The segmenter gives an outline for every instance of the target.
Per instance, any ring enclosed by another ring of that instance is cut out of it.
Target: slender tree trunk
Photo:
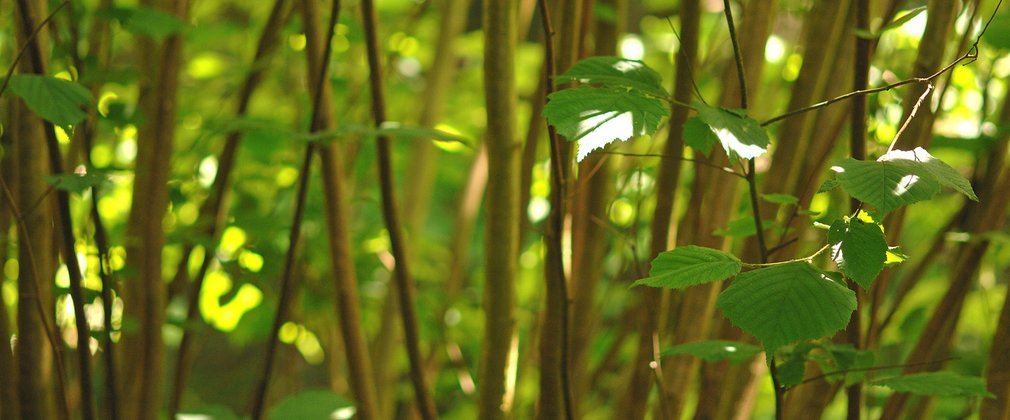
[[[688,116],[689,109],[678,105],[672,105],[668,133],[664,148],[657,181],[657,199],[651,230],[650,260],[669,248],[676,194],[679,187],[683,153],[683,125]],[[639,326],[638,346],[629,386],[623,400],[618,406],[621,412],[627,412],[631,418],[638,419],[644,417],[647,400],[654,376],[648,361],[653,359],[653,335],[658,332],[657,323],[662,292],[652,288],[639,288],[638,292],[641,302],[636,309]],[[694,96],[695,72],[697,58],[700,18],[700,1],[688,0],[681,3],[680,18],[680,48],[675,58],[676,65],[674,96],[679,102],[690,103]],[[661,399],[678,398],[673,395],[661,395]],[[673,402],[672,413],[677,411],[677,404]]]
[[[609,156],[597,153],[589,156],[579,165],[579,175],[576,182],[572,215],[572,313],[571,356],[573,392],[573,411],[579,412],[580,402],[593,385],[588,382],[588,359],[591,342],[599,322],[597,289],[603,273],[603,264],[608,247],[606,239],[609,202],[613,193],[612,163]],[[594,31],[595,55],[607,56],[616,54],[619,37],[623,32],[627,6],[627,0],[601,0],[599,4],[609,6],[614,12],[613,21],[596,20]],[[584,15],[592,12],[588,6],[583,9]]]
[[[389,235],[391,251],[397,263],[393,273],[396,283],[407,353],[410,364],[410,375],[420,415],[426,420],[437,418],[437,411],[429,391],[420,349],[420,335],[414,303],[416,291],[409,264],[409,255],[403,234],[399,207],[395,196],[390,139],[386,136],[379,136],[376,143],[383,215]],[[367,48],[373,123],[377,128],[386,121],[386,113],[382,66],[379,53],[377,20],[376,11],[372,0],[363,0],[361,10]]]
[[[162,221],[167,209],[169,176],[175,127],[176,99],[183,41],[181,33],[167,37],[160,47],[153,40],[142,38],[138,41],[137,60],[141,63],[140,108],[149,121],[139,128],[131,211],[127,225],[126,243],[127,264],[134,269],[135,275],[126,279],[123,294],[125,319],[134,321],[138,327],[136,331],[124,330],[122,345],[124,359],[122,367],[124,404],[123,411],[124,418],[156,418],[161,407],[164,354],[162,328],[165,318],[165,290],[162,274],[162,251],[165,240]],[[185,20],[189,10],[189,0],[146,0],[143,5],[153,7]]]
[[[516,134],[516,100],[514,68],[518,3],[513,0],[489,0],[484,2],[485,48],[484,78],[488,116],[487,128],[488,182],[486,201],[485,285],[484,289],[485,331],[480,368],[480,392],[479,409],[481,418],[490,419],[506,418],[509,414],[501,401],[506,390],[506,368],[514,324],[515,285],[518,259],[518,244],[519,194],[518,187],[519,153],[522,146]]]
[[[990,392],[994,394],[996,398],[983,400],[979,418],[984,419],[1005,420],[1010,419],[1010,357],[1006,357],[1010,352],[1010,293],[1004,298],[1004,302],[995,331],[986,369],[987,387]]]
[[[52,283],[55,273],[56,250],[53,237],[51,200],[44,198],[49,191],[42,177],[49,173],[41,121],[19,101],[12,101],[16,123],[9,127],[15,135],[16,143],[13,154],[18,163],[19,182],[18,191],[18,207],[28,233],[19,228],[18,243],[18,266],[17,341],[15,352],[18,364],[18,388],[20,411],[19,419],[51,419],[56,414],[53,409],[55,400],[52,393],[53,354],[46,342],[47,322],[40,316],[39,306],[49,311],[53,309]]]
[[[378,407],[370,357],[362,328],[356,277],[348,226],[348,213],[343,175],[344,171],[342,157],[332,145],[322,145],[319,151],[327,220],[326,229],[330,244],[330,257],[336,304],[353,394],[356,400],[356,415],[363,419],[381,419]],[[323,57],[322,39],[315,0],[302,0],[302,16],[307,38],[308,67],[310,71],[309,88],[321,87],[318,113],[320,121],[318,128],[322,130],[334,129],[336,125],[331,108],[332,95],[329,83],[320,83],[319,71]]]

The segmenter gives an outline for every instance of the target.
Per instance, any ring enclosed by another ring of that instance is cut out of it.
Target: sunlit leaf
[[[825,273],[805,262],[791,262],[739,274],[733,284],[719,295],[717,306],[733,324],[756,337],[769,352],[796,341],[825,337],[844,328],[848,323],[850,315],[856,306],[855,294],[832,279]]]
[[[923,177],[930,176],[942,185],[952,188],[974,201],[979,201],[969,181],[956,170],[941,160],[934,157],[920,146],[910,151],[894,150],[880,157],[878,162],[887,162],[905,168],[909,171]]]
[[[640,61],[608,56],[597,56],[580,60],[567,71],[554,78],[555,83],[576,82],[602,85],[608,87],[623,87],[663,98],[670,96],[662,85],[662,79],[660,75]]]
[[[658,287],[678,289],[700,284],[723,280],[731,277],[740,272],[742,266],[740,261],[736,256],[714,249],[690,245],[680,247],[659,254],[652,262],[650,277],[635,281],[634,286],[643,285]]]
[[[556,127],[558,133],[569,140],[578,142],[577,160],[581,161],[592,151],[603,147],[616,140],[625,141],[636,136],[652,134],[656,132],[662,119],[670,112],[663,100],[633,90],[617,87],[596,88],[587,86],[580,86],[575,88],[562,90],[551,94],[543,112],[549,123]]]
[[[718,138],[732,163],[739,159],[752,159],[765,153],[770,142],[767,134],[758,121],[748,117],[740,112],[722,108],[712,107],[700,102],[694,101],[691,106],[698,112],[699,119],[708,126],[712,133]]]
[[[660,356],[689,355],[698,357],[706,361],[713,362],[727,360],[734,364],[746,361],[761,353],[762,349],[751,344],[736,341],[718,340],[712,340],[680,344],[673,346],[662,351]]]
[[[78,123],[86,118],[88,114],[83,110],[92,102],[92,97],[89,91],[78,83],[46,75],[26,74],[12,75],[9,84],[10,91],[15,95],[23,99],[28,108],[44,119],[58,126],[66,126]]]
[[[908,255],[904,254],[900,246],[893,246],[888,248],[886,255],[885,267],[900,264],[907,260],[909,257]]]
[[[961,396],[995,398],[986,388],[983,378],[966,376],[950,372],[930,372],[906,375],[872,381],[872,385],[888,387],[896,392],[905,392],[919,395],[938,396]]]
[[[928,6],[921,6],[910,10],[893,21],[884,26],[875,32],[871,32],[866,30],[860,29],[855,30],[857,36],[867,39],[874,39],[880,37],[885,32],[900,27],[926,10]]]
[[[883,268],[886,260],[887,244],[883,232],[878,224],[865,222],[856,218],[847,221],[843,220],[837,220],[832,224],[828,234],[828,241],[832,247],[831,252],[832,258],[843,273],[865,289],[868,290],[874,280]]]
[[[939,192],[939,184],[929,176],[924,177],[904,167],[887,162],[865,161],[847,159],[836,163],[831,169],[836,172],[836,179],[839,185],[851,196],[874,207],[882,216],[900,207],[921,201],[930,199]]]

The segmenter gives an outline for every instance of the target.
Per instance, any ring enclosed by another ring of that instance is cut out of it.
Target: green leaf
[[[637,91],[619,87],[596,88],[587,86],[580,86],[575,88],[562,90],[551,94],[543,112],[550,124],[556,127],[558,133],[570,140],[578,142],[577,161],[581,161],[592,151],[603,147],[616,140],[625,141],[636,136],[653,134],[658,130],[661,120],[668,114],[668,109],[664,101]]]
[[[636,281],[633,286],[645,285],[653,287],[680,289],[695,285],[723,280],[731,277],[739,273],[742,267],[740,260],[733,255],[714,249],[690,245],[661,253],[652,261],[650,273],[650,277]]]
[[[44,176],[45,181],[57,189],[79,194],[93,187],[100,186],[108,181],[108,176],[101,172],[92,172],[94,171],[81,174],[74,173],[55,175],[50,175]]]
[[[715,230],[712,235],[721,236],[735,237],[739,238],[748,237],[756,235],[757,228],[752,217],[744,217],[730,221],[725,228]],[[763,220],[762,225],[765,230],[766,230],[775,225],[775,220]]]
[[[842,329],[848,324],[850,315],[856,306],[855,293],[833,280],[825,273],[805,262],[789,262],[740,274],[730,287],[719,295],[717,306],[733,324],[756,337],[770,353],[780,347],[793,342],[824,337]]]
[[[761,352],[761,348],[747,343],[724,340],[710,340],[676,345],[662,351],[661,356],[686,355],[694,356],[710,362],[714,362],[723,360],[727,360],[734,364],[749,360]]]
[[[58,126],[66,126],[78,123],[86,118],[87,114],[84,110],[90,103],[92,99],[90,92],[78,83],[50,76],[31,74],[19,74],[11,76],[9,84],[10,90],[13,94],[23,99],[28,108],[44,119]]]
[[[906,13],[902,15],[890,23],[884,26],[879,30],[877,32],[877,36],[882,33],[889,30],[895,29],[903,25],[914,18],[927,9],[927,6],[921,6],[910,10]]]
[[[801,356],[794,356],[788,358],[777,366],[778,379],[782,386],[789,387],[795,386],[802,383],[805,372],[806,358]]]
[[[828,241],[832,248],[832,258],[844,274],[853,280],[866,290],[871,286],[874,280],[883,268],[886,260],[887,246],[886,239],[879,225],[875,223],[867,223],[857,218],[852,218],[847,221],[837,220],[832,224],[828,234]]]
[[[839,182],[834,179],[828,179],[819,187],[816,193],[823,193],[831,191],[839,186]]]
[[[709,156],[714,145],[719,142],[719,138],[710,130],[708,126],[697,117],[692,117],[687,119],[683,127],[683,138],[686,145],[701,152],[706,156]]]
[[[892,151],[880,157],[877,161],[884,162],[889,162],[895,165],[905,168],[911,172],[922,177],[931,177],[942,185],[953,188],[977,203],[978,199],[969,181],[956,170],[941,160],[934,157],[924,149],[918,147],[911,151],[904,151],[898,150]]]
[[[621,87],[642,92],[654,96],[665,98],[670,96],[662,85],[662,79],[660,75],[640,61],[624,59],[611,56],[598,56],[584,59],[578,62],[561,75],[555,76],[554,81],[558,84],[569,82],[575,82],[602,85],[608,87]]]
[[[837,163],[831,169],[836,172],[836,179],[839,185],[851,196],[874,207],[883,216],[900,207],[931,198],[939,192],[939,184],[930,177],[924,177],[907,169],[907,167],[890,162],[868,161],[846,159]]]
[[[907,260],[909,257],[908,255],[904,254],[900,246],[894,246],[892,247],[888,247],[888,250],[886,254],[885,267],[900,264]]]
[[[352,402],[328,390],[307,390],[299,393],[283,400],[271,409],[268,414],[268,419],[326,419],[333,418],[333,413],[338,410],[353,407]]]
[[[785,194],[761,194],[761,198],[769,202],[779,204],[790,205],[794,205],[798,203],[799,199],[793,195]]]
[[[145,7],[114,7],[97,11],[97,15],[104,18],[118,21],[125,30],[135,34],[144,35],[159,39],[181,32],[186,28],[187,24],[175,16],[161,11]]]
[[[723,108],[712,107],[700,102],[696,101],[691,104],[698,113],[700,120],[706,124],[719,140],[727,154],[731,163],[739,159],[751,159],[765,153],[770,142],[767,134],[758,121],[748,117],[741,112],[733,111]]]
[[[995,398],[993,394],[987,391],[984,381],[979,377],[971,377],[949,372],[930,372],[905,375],[873,381],[872,385],[888,387],[896,392],[905,392],[919,395],[938,396],[961,396]]]

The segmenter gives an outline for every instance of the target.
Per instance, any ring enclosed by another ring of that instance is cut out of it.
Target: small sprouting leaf
[[[837,220],[832,224],[828,234],[828,241],[832,247],[831,252],[832,258],[843,273],[867,290],[883,268],[886,260],[887,246],[885,237],[879,225],[875,223],[867,223],[857,218],[846,220]]]
[[[742,267],[740,260],[733,255],[714,249],[690,245],[661,253],[653,260],[650,272],[650,277],[636,281],[633,286],[645,285],[653,287],[680,289],[695,285],[723,280],[731,277],[739,273]]]
[[[789,205],[794,205],[798,203],[799,199],[795,196],[788,194],[761,194],[761,198],[769,202],[778,204]]]
[[[724,236],[742,238],[756,235],[757,228],[752,217],[744,217],[730,221],[725,228],[715,230],[712,235],[720,236]],[[776,225],[774,220],[763,220],[762,225],[765,230]]]
[[[23,99],[28,108],[44,119],[58,126],[66,126],[78,123],[86,118],[87,114],[84,110],[92,100],[91,92],[78,83],[46,75],[28,74],[11,75],[9,86],[12,93]]]
[[[782,386],[789,387],[795,386],[802,383],[805,372],[806,358],[799,355],[793,355],[777,366],[778,379]]]
[[[941,160],[934,157],[921,147],[917,147],[911,151],[904,151],[898,150],[892,151],[880,157],[877,161],[890,163],[904,168],[922,177],[930,176],[942,185],[952,188],[963,194],[977,203],[978,199],[969,181],[956,170]]]
[[[692,117],[687,119],[683,127],[683,137],[685,144],[699,151],[706,156],[710,156],[713,146],[719,142],[719,138],[710,130],[708,126],[697,117]]]
[[[99,186],[108,181],[107,175],[101,172],[90,171],[88,172],[80,171],[77,173],[68,173],[57,175],[50,175],[44,176],[45,181],[57,189],[79,194],[93,187]]]
[[[661,352],[661,356],[688,355],[698,357],[706,361],[713,362],[727,360],[734,364],[749,360],[761,352],[761,348],[747,343],[723,340],[712,340],[710,341],[704,341],[680,344],[666,349]]]
[[[114,7],[98,11],[96,15],[118,21],[124,29],[135,34],[144,35],[159,39],[169,36],[182,31],[186,28],[187,24],[175,16],[161,11],[145,7]]]
[[[872,385],[888,387],[896,392],[905,392],[919,395],[940,396],[961,396],[995,398],[993,394],[988,391],[982,378],[965,376],[951,372],[929,372],[905,375],[873,381]]]
[[[740,274],[730,287],[719,295],[717,306],[733,324],[756,337],[769,352],[796,341],[825,337],[844,328],[856,306],[855,294],[830,278],[827,274],[805,262],[789,262]]]
[[[731,163],[739,159],[751,159],[765,153],[770,142],[767,134],[758,121],[748,117],[741,112],[722,108],[712,107],[696,100],[691,106],[698,112],[699,119],[708,126],[711,131],[720,141]]]
[[[909,257],[908,255],[904,254],[900,246],[895,246],[889,247],[886,254],[885,267],[887,267],[895,265],[900,264],[907,260]]]
[[[283,400],[271,409],[268,414],[268,419],[323,419],[334,418],[333,414],[338,410],[352,408],[354,404],[346,398],[338,395],[328,390],[308,390],[299,393]]]
[[[904,166],[894,164],[890,162],[868,161],[846,159],[837,163],[831,169],[836,172],[836,179],[839,185],[851,196],[874,207],[883,216],[900,207],[921,201],[930,199],[939,192],[939,184],[930,176],[923,176],[908,169]]]
[[[578,142],[577,161],[581,161],[592,151],[603,147],[616,140],[625,141],[636,136],[653,134],[658,130],[661,120],[668,114],[668,109],[663,100],[624,87],[607,87],[597,88],[586,86],[580,86],[575,88],[565,89],[551,94],[543,112],[544,117],[557,129],[558,133],[570,140]]]
[[[625,59],[611,56],[597,56],[581,60],[564,73],[554,77],[555,83],[576,82],[591,84],[597,84],[609,87],[621,87],[639,91],[662,98],[669,97],[668,93],[662,85],[662,79],[660,75],[641,61]]]
[[[839,186],[839,182],[834,179],[828,179],[818,188],[817,193],[822,193],[831,191]]]

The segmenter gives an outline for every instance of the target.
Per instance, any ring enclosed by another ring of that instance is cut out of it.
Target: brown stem
[[[4,178],[0,176],[0,187],[2,187],[4,197],[10,207],[19,231],[22,236],[18,247],[24,247],[32,275],[31,285],[36,296],[35,303],[35,308],[45,328],[45,334],[53,355],[57,373],[56,381],[59,398],[59,408],[63,419],[70,419],[68,402],[66,396],[66,371],[61,354],[56,325],[49,326],[49,318],[41,300],[41,289],[37,281],[40,277],[35,255],[30,243],[31,239],[27,224],[22,214],[18,209],[13,195]]]
[[[749,188],[749,195],[753,218],[756,229],[756,239],[759,251],[761,263],[768,263],[768,248],[764,236],[763,222],[761,217],[758,187],[756,181],[756,170],[755,159],[749,159],[746,174],[746,178]],[[741,108],[745,110],[748,108],[748,92],[742,56],[734,23],[730,0],[723,0],[724,11],[733,47],[739,82]],[[781,420],[783,412],[783,396],[785,390],[779,382],[774,353],[770,353],[765,355],[768,362],[770,375],[772,380],[775,397],[775,420]]]
[[[568,295],[562,253],[561,235],[563,231],[565,186],[564,169],[566,163],[562,158],[562,152],[556,129],[548,124],[551,177],[551,212],[548,218],[545,236],[546,254],[545,272],[547,293],[546,302],[547,310],[544,328],[546,332],[551,324],[560,324],[560,348],[554,348],[554,344],[541,339],[541,416],[560,414],[569,420],[573,418],[571,403],[571,389],[568,372]],[[546,0],[539,0],[542,27],[544,32],[545,60],[544,76],[545,97],[553,92],[553,77],[556,70],[554,58],[553,35],[549,9]],[[550,372],[546,369],[559,369],[560,371]],[[556,382],[560,382],[560,389],[555,388]],[[557,368],[552,364],[556,358]],[[560,395],[561,400],[559,405],[557,399]]]
[[[317,147],[315,142],[306,146],[300,171],[292,225],[289,235],[289,249],[285,256],[278,306],[268,339],[264,365],[254,392],[251,413],[253,420],[263,419],[267,394],[274,360],[279,341],[279,332],[288,314],[295,288],[294,271],[299,249],[301,227],[303,223],[312,159]],[[317,85],[313,91],[313,102],[310,126],[310,132],[317,132],[320,127],[320,113],[322,93],[322,84],[327,79],[329,59],[335,27],[339,16],[341,0],[333,0],[323,56],[318,73]]]
[[[383,215],[388,232],[392,254],[396,262],[393,274],[396,281],[408,357],[410,365],[410,375],[421,417],[426,420],[437,418],[436,409],[425,378],[424,363],[420,348],[420,337],[417,318],[415,311],[415,286],[412,278],[395,194],[390,139],[384,135],[378,137],[376,141]],[[372,112],[375,126],[380,127],[386,120],[386,111],[382,76],[383,74],[377,37],[377,23],[376,12],[373,0],[363,0],[361,4],[366,41],[372,103]]]
[[[58,190],[56,194],[58,218],[63,258],[68,270],[70,291],[74,309],[77,333],[77,352],[79,368],[82,415],[84,419],[94,419],[94,401],[91,375],[90,354],[90,331],[84,306],[83,278],[75,248],[74,230],[69,205],[69,193],[65,190]],[[55,176],[63,174],[63,162],[53,124],[47,121],[43,123],[51,170]],[[36,74],[45,75],[46,71],[41,49],[33,34],[25,34],[28,50],[30,50],[31,68]],[[31,16],[29,0],[19,0],[19,16],[25,30],[36,27]]]

